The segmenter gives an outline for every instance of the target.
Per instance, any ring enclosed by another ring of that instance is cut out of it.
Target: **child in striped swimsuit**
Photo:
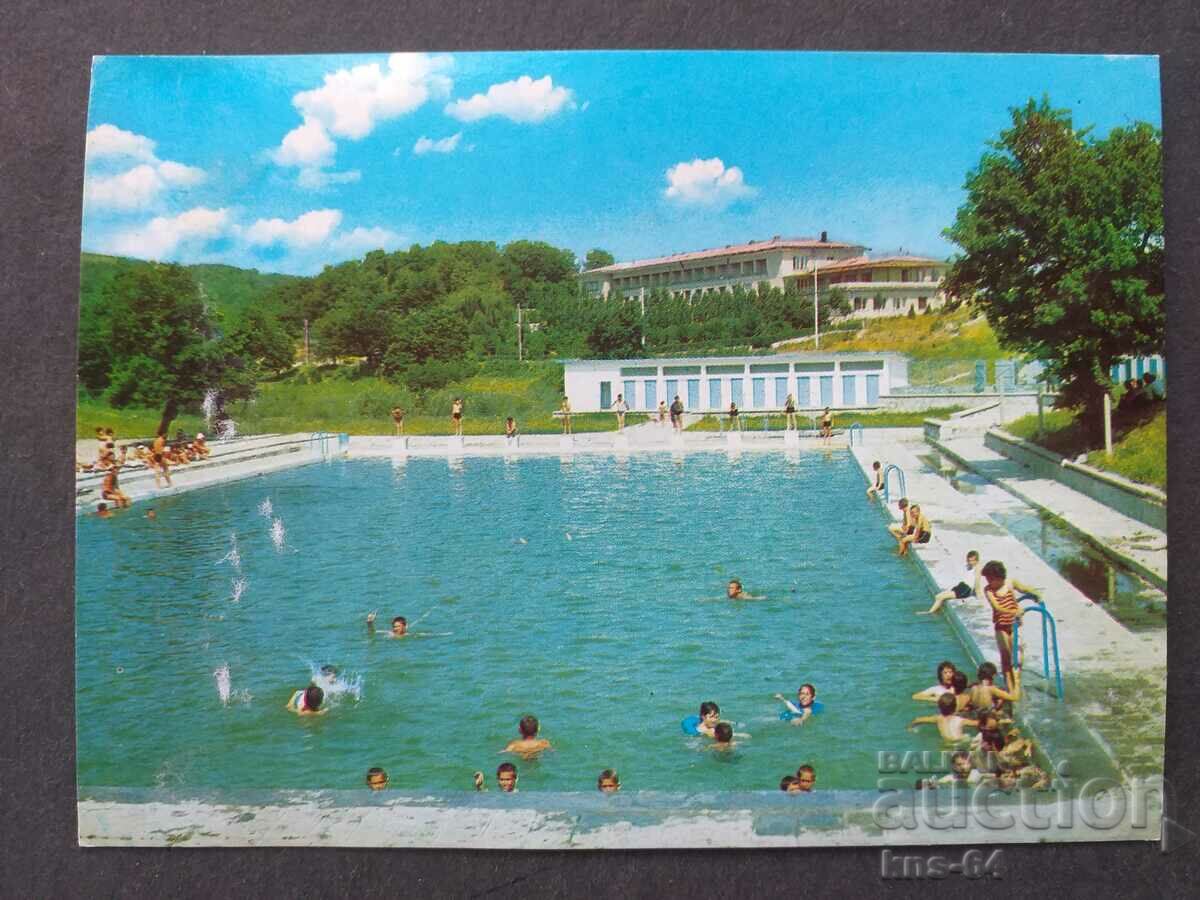
[[[1013,623],[1023,617],[1024,611],[1020,609],[1017,592],[1038,594],[1040,589],[1024,585],[1013,579],[1009,579],[1004,564],[998,561],[990,561],[983,568],[981,573],[986,582],[985,596],[993,611],[993,623],[1003,674],[1010,689],[1014,685],[1012,660],[1013,652]]]

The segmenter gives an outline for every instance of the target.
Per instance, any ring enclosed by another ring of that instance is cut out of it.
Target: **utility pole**
[[[813,263],[814,288],[813,292],[814,302],[814,323],[815,349],[819,350],[820,333],[819,328],[819,300],[817,283],[818,279],[817,272],[817,264],[814,256]]]
[[[307,367],[310,363],[309,352],[309,323],[307,318],[304,318],[304,352],[305,364]]]
[[[518,348],[518,362],[522,361],[523,357],[523,340],[522,317],[522,309],[518,303],[517,308],[517,326]]]
[[[643,348],[645,347],[644,320],[645,314],[645,293],[643,288],[640,297],[641,318],[642,332],[640,338],[640,343]]]

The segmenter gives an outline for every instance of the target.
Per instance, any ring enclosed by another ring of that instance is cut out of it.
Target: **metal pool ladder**
[[[889,464],[884,470],[883,476],[884,488],[884,503],[890,502],[890,474],[893,470],[897,474],[901,497],[907,497],[906,480],[905,475],[902,469],[896,464]]]
[[[1041,614],[1043,647],[1043,676],[1048,682],[1050,677],[1050,655],[1047,651],[1052,651],[1054,665],[1057,697],[1061,701],[1064,696],[1062,676],[1060,664],[1055,621],[1043,602],[1034,595],[1026,593],[1017,600],[1033,600],[1033,605],[1025,608],[1026,613],[1035,611]],[[1013,621],[1013,667],[1020,667],[1020,644],[1019,640],[1020,618]]]
[[[855,441],[855,435],[857,432],[859,445],[863,445],[865,438],[864,429],[860,422],[853,422],[849,429],[849,445],[854,447]]]

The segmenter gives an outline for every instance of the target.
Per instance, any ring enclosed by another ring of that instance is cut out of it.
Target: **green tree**
[[[613,265],[616,261],[614,255],[607,251],[599,248],[592,248],[586,255],[584,266],[584,270],[589,270]]]
[[[151,265],[120,273],[105,289],[106,329],[110,361],[108,395],[113,406],[131,403],[164,405],[158,431],[164,434],[182,406],[199,401],[210,387],[224,390],[233,398],[248,389],[240,371],[245,364],[221,341],[190,272],[180,265]]]
[[[967,198],[945,235],[964,249],[952,262],[946,285],[949,292],[972,300],[984,311],[1003,345],[1042,360],[1063,385],[1059,405],[1084,408],[1089,427],[1098,427],[1103,393],[1110,388],[1108,369],[1122,356],[1162,351],[1165,339],[1161,135],[1153,126],[1141,122],[1111,131],[1106,139],[1093,139],[1089,129],[1075,130],[1068,111],[1053,109],[1045,98],[1011,110],[1012,127],[1003,131],[966,180]]]
[[[590,352],[599,358],[629,358],[641,355],[641,325],[637,303],[610,300],[599,304],[599,310],[587,338],[587,345]]]

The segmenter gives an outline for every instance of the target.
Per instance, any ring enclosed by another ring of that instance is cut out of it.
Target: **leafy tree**
[[[617,358],[636,357],[642,353],[641,340],[642,332],[639,317],[640,313],[633,302],[609,301],[603,304],[587,337],[587,345],[591,353],[600,358]]]
[[[595,269],[613,265],[616,261],[614,255],[607,251],[599,248],[592,248],[586,255],[584,266],[585,270]]]
[[[275,315],[261,304],[256,304],[245,309],[234,324],[226,338],[228,351],[249,362],[253,362],[268,372],[276,372],[291,366],[295,360],[296,345]]]
[[[1121,356],[1161,351],[1165,337],[1161,139],[1160,131],[1143,122],[1115,129],[1104,139],[1093,139],[1089,129],[1075,130],[1068,111],[1053,109],[1046,98],[1011,110],[1012,127],[1003,131],[966,180],[968,197],[945,235],[964,249],[953,261],[946,283],[949,292],[973,299],[986,314],[1002,344],[1046,362],[1049,373],[1063,382],[1059,405],[1084,408],[1090,427],[1098,427],[1103,393],[1110,388],[1108,370]]]
[[[105,331],[110,361],[108,396],[114,406],[130,403],[164,405],[158,431],[165,433],[181,406],[199,401],[207,388],[228,388],[232,397],[245,390],[245,383],[238,371],[244,361],[230,354],[219,338],[193,277],[180,265],[154,265],[128,270],[115,277],[105,290],[104,304],[107,311]]]

